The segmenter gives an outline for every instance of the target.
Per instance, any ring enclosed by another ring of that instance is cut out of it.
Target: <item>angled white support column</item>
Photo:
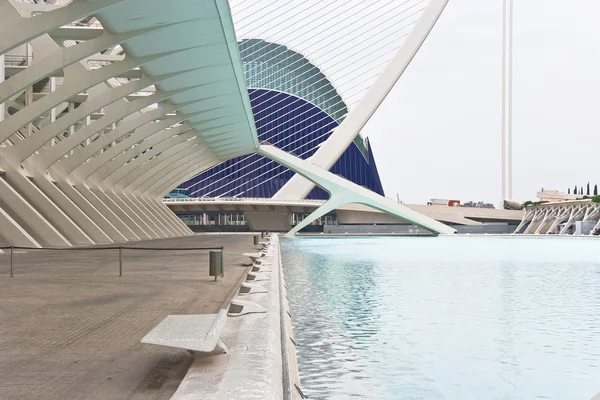
[[[330,193],[330,200],[310,216],[312,217],[322,215],[343,204],[354,203],[362,204],[405,220],[420,226],[434,233],[443,234],[452,234],[457,232],[448,226],[399,204],[390,199],[381,196],[317,166],[289,154],[284,151],[272,146],[261,145],[257,152],[262,155],[269,158],[303,176]],[[306,225],[314,221],[308,218],[288,232],[287,236],[292,236]]]
[[[526,224],[530,222],[535,214],[534,210],[532,209],[527,209],[521,221],[513,233],[518,234],[524,228]]]
[[[106,209],[111,210],[114,216],[109,215],[109,218],[114,219],[119,223],[125,226],[137,237],[142,240],[145,240],[158,237],[151,229],[144,224],[140,225],[138,222],[137,216],[134,217],[132,212],[128,211],[123,205],[116,202],[106,194],[103,190],[93,186],[89,186],[82,184],[75,185],[76,189],[93,204]],[[106,215],[103,211],[102,213]]]
[[[145,198],[143,199],[146,203],[150,207],[158,213],[162,215],[164,219],[166,219],[180,235],[185,236],[193,234],[193,232],[167,207],[162,204],[162,200],[158,199]]]
[[[543,218],[539,225],[535,231],[535,234],[539,234],[543,233],[544,227],[546,227],[551,218],[555,217],[557,213],[557,209],[548,208],[545,213]]]
[[[34,247],[38,248],[43,247],[26,231],[4,210],[0,206],[0,234],[11,246]]]
[[[106,233],[110,235],[112,240],[118,242],[130,240],[140,240],[140,237],[129,228],[121,219],[84,185],[74,186],[64,181],[57,181],[57,185],[63,192],[67,196],[93,219]],[[107,220],[110,224],[104,224],[103,219]]]
[[[546,210],[538,210],[540,209],[536,210],[531,222],[524,232],[524,234],[530,234],[534,233],[542,219],[543,219],[546,212]]]
[[[20,191],[23,196],[25,196],[29,203],[37,209],[40,214],[56,227],[71,243],[79,245],[90,245],[94,244],[94,240],[72,220],[36,186],[26,177],[22,175],[19,171],[11,170],[7,170],[5,177],[9,184]]]
[[[71,243],[45,218],[2,178],[0,178],[0,200],[5,204],[19,216],[38,238],[40,244],[48,246],[62,247],[71,246]]]
[[[568,230],[578,219],[584,215],[585,211],[586,210],[582,207],[573,207],[569,218],[559,233],[560,235],[566,234]]]
[[[37,178],[32,178],[33,183],[38,187],[57,205],[63,210],[67,210],[68,215],[98,244],[103,243],[110,243],[114,242],[113,236],[120,240],[125,240],[125,237],[120,234],[113,225],[94,209],[86,212],[74,202],[53,183],[44,176]]]
[[[380,74],[375,82],[368,90],[358,105],[333,132],[329,138],[322,144],[311,158],[310,162],[326,170],[330,169],[348,147],[378,108],[398,80],[404,72],[418,51],[440,16],[449,0],[431,0],[428,6],[411,33],[385,70]],[[290,179],[274,197],[288,199],[304,199],[314,187],[313,183],[297,174]]]
[[[118,196],[114,190],[102,190],[98,188],[93,188],[92,191],[108,205],[107,197],[118,208],[116,209],[125,212],[128,218],[135,222],[136,225],[142,228],[144,232],[152,238],[163,238],[167,237],[154,223],[151,219],[146,218],[134,205]]]
[[[596,230],[600,229],[600,219],[594,226],[592,230]]]
[[[179,236],[176,232],[172,230],[170,226],[164,222],[162,216],[158,215],[154,212],[153,212],[142,202],[135,195],[128,194],[121,192],[117,193],[113,192],[117,196],[124,202],[132,207],[130,208],[135,208],[136,211],[144,220],[148,220],[154,224],[157,228],[159,232],[164,238],[168,237]]]
[[[558,233],[558,228],[560,224],[568,219],[570,215],[570,208],[564,207],[566,208],[561,208],[559,209],[555,218],[552,224],[549,229],[548,228],[547,234],[551,234]]]

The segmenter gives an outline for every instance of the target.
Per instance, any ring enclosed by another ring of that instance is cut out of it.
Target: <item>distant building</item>
[[[542,190],[537,192],[537,196],[540,201],[555,202],[559,202],[572,200],[576,200],[583,197],[583,195],[578,195],[565,193],[557,190],[544,190],[542,187]]]

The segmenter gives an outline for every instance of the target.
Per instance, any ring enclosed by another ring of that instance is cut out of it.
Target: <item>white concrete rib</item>
[[[3,172],[0,176],[0,205],[4,223],[0,224],[0,233],[10,244],[18,246],[69,246],[177,236],[191,234],[190,230],[158,200],[188,176],[232,157],[255,152],[258,142],[228,3],[223,0],[178,0],[177,5],[160,0],[76,0],[62,7],[40,7],[0,0],[0,26],[11,28],[0,42],[0,56],[28,42],[33,50],[33,61],[25,68],[13,68],[6,81],[0,80],[0,103],[5,103],[25,91],[38,81],[53,77],[61,82],[54,90],[19,109],[0,116],[0,162]],[[33,124],[49,111],[59,108],[70,111],[37,127]],[[102,26],[79,28],[64,26],[92,15]],[[87,59],[111,60],[101,68],[91,69]],[[125,56],[98,55],[115,48]],[[64,40],[79,40],[77,45],[62,47]],[[149,87],[153,88],[151,96],[137,96]],[[60,107],[71,102],[74,106]]]

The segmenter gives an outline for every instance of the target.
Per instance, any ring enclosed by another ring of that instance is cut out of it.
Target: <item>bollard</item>
[[[258,235],[253,235],[253,242],[254,246],[257,246],[259,241],[259,239]]]
[[[217,281],[217,277],[219,274],[222,278],[224,276],[223,261],[223,251],[209,251],[209,275],[215,277],[215,281]]]
[[[119,246],[119,277],[122,277],[122,246]]]
[[[13,255],[14,251],[13,246],[11,246],[10,251],[10,277],[13,277]]]

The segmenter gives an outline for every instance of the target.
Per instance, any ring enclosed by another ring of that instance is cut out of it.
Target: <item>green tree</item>
[[[568,194],[570,194],[570,188],[568,188]]]
[[[594,187],[593,195],[596,196],[598,195],[598,187],[596,183]]]
[[[590,184],[588,181],[586,191],[586,195],[588,195],[589,197],[590,193]]]
[[[576,194],[574,195],[578,194],[577,186],[575,184],[573,194]]]

